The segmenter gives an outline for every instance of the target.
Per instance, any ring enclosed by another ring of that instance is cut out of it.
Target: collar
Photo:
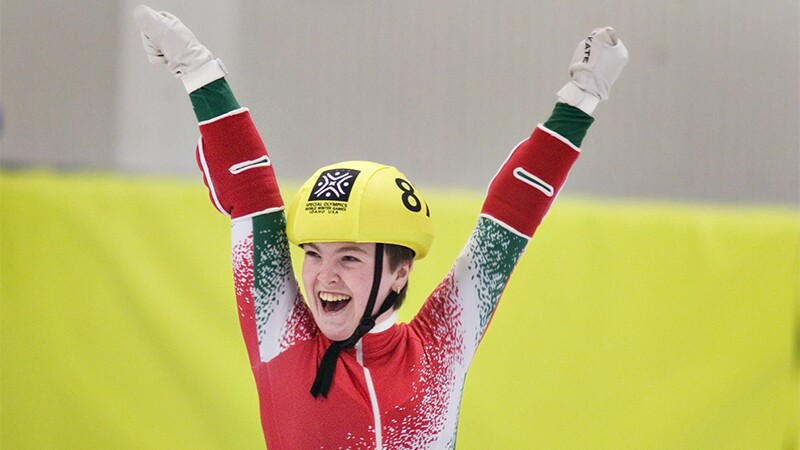
[[[398,316],[397,311],[393,310],[388,318],[376,324],[369,332],[369,334],[378,333],[382,332],[387,330],[396,324]]]

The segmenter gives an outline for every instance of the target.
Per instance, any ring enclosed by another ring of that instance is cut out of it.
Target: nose
[[[334,285],[340,281],[338,273],[333,265],[329,264],[323,264],[319,271],[317,275],[317,280],[323,285]]]

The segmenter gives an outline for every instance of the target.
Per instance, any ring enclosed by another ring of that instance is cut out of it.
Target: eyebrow
[[[344,246],[337,248],[336,252],[339,253],[351,252],[355,252],[363,254],[368,254],[367,250],[364,249],[356,245],[344,245]],[[317,251],[319,251],[319,247],[318,247],[312,243],[308,243],[304,246],[308,246]]]
[[[340,247],[337,251],[341,253],[342,252],[355,252],[359,253],[368,254],[368,252],[364,249],[358,246],[352,245],[345,245],[347,246]]]

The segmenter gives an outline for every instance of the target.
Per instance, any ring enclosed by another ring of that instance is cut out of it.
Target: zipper
[[[370,372],[368,368],[366,368],[363,362],[363,351],[362,342],[360,339],[356,345],[356,357],[359,364],[363,369],[373,413],[374,421],[376,450],[382,450],[382,436],[380,414],[376,393]]]

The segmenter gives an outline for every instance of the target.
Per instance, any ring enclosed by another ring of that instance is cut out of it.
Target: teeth
[[[351,297],[343,294],[335,293],[320,292],[319,296],[321,300],[331,302],[336,302],[341,301],[350,300]]]

